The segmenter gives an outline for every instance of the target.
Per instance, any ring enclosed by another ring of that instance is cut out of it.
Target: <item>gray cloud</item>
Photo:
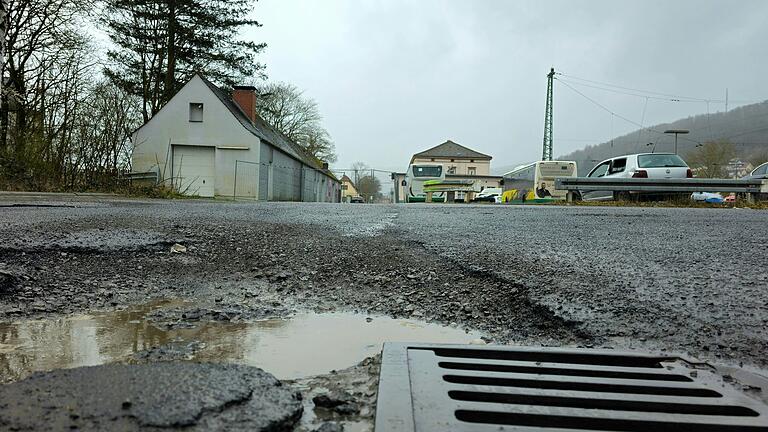
[[[339,153],[338,167],[360,160],[380,168],[404,170],[411,154],[437,144],[448,138],[494,156],[494,165],[504,165],[538,159],[542,140],[546,76],[550,67],[578,77],[635,88],[720,100],[728,86],[733,105],[768,98],[765,76],[768,1],[556,1],[454,1],[262,0],[256,4],[255,16],[265,25],[243,36],[269,43],[264,59],[271,79],[293,82],[318,101]],[[555,88],[555,154],[561,154],[637,128],[602,110],[557,82]],[[578,89],[618,113],[640,123],[646,99],[581,87]],[[648,101],[644,124],[652,124],[708,111],[706,103]],[[713,112],[724,109],[723,104],[712,102],[708,108]]]

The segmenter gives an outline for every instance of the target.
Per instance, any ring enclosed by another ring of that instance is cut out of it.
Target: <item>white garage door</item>
[[[213,197],[215,192],[215,147],[210,147],[173,145],[173,170],[174,184],[177,190],[186,195],[196,195],[202,197]]]

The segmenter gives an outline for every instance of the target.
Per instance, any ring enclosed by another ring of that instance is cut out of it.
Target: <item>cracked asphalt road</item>
[[[479,330],[497,343],[614,347],[674,352],[725,363],[766,367],[768,356],[768,212],[743,209],[713,209],[460,205],[349,205],[146,200],[50,197],[34,200],[16,196],[3,198],[0,208],[0,321],[117,308],[144,302],[149,298],[185,298],[271,310],[353,311],[421,319]],[[169,245],[178,242],[189,246],[186,254],[169,254]]]

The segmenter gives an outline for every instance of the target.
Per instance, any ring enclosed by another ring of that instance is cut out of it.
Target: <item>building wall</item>
[[[346,198],[355,196],[359,195],[359,193],[355,186],[350,182],[346,181],[342,181],[342,186],[346,186],[346,189],[342,188],[342,198]]]
[[[287,201],[316,201],[339,202],[339,183],[307,166],[254,135],[243,127],[227,108],[199,77],[195,76],[151,120],[133,133],[132,171],[137,172],[158,172],[163,183],[169,186],[173,186],[173,148],[177,145],[211,147],[215,149],[215,195],[264,200]],[[203,122],[190,122],[190,103],[203,103]],[[309,184],[304,176],[305,171],[314,173]]]
[[[490,160],[475,159],[477,160],[454,158],[452,163],[450,158],[414,158],[413,163],[425,163],[442,164],[447,173],[448,168],[452,166],[456,166],[456,174],[465,175],[469,174],[468,167],[475,167],[476,169],[475,175],[481,176],[484,175],[490,175]]]
[[[215,162],[216,168],[215,195],[230,196],[234,193],[234,160],[242,160],[254,163],[259,163],[259,139],[243,128],[216,96],[199,77],[195,77],[175,95],[168,104],[133,135],[133,143],[132,168],[134,172],[145,172],[154,171],[159,173],[161,181],[170,186],[172,182],[173,145],[207,146],[215,148]],[[189,122],[189,103],[203,103],[203,122]]]
[[[340,183],[329,178],[329,177],[317,170],[305,167],[303,178],[304,180],[302,200],[306,202],[312,201],[329,202],[340,202],[341,196],[341,190]]]

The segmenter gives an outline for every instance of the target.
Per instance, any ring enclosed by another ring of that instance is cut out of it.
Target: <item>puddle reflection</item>
[[[453,343],[467,343],[481,334],[419,321],[378,317],[367,323],[367,315],[344,313],[301,313],[289,318],[236,323],[222,322],[197,322],[195,328],[163,329],[154,326],[144,318],[154,309],[184,306],[182,301],[161,301],[122,311],[47,320],[34,320],[0,323],[0,382],[9,382],[24,378],[37,371],[93,365],[128,360],[134,353],[174,341],[203,342],[205,347],[192,354],[192,360],[246,364],[260,367],[283,379],[301,378],[348,367],[381,350],[381,344],[386,341]]]

